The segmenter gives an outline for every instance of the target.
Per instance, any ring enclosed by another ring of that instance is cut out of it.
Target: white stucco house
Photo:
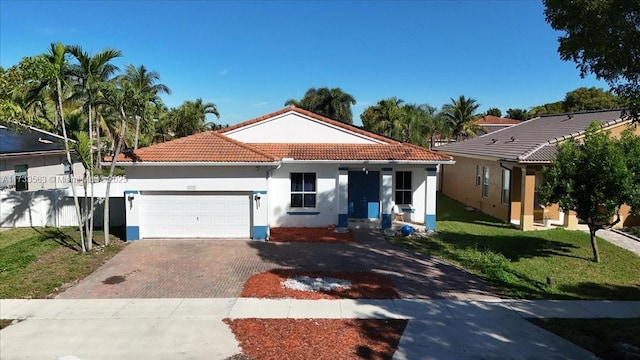
[[[425,225],[427,229],[435,229],[436,209],[436,171],[439,164],[453,164],[452,157],[409,144],[403,143],[294,107],[287,108],[217,131],[205,132],[144,148],[120,156],[117,165],[125,167],[128,188],[124,192],[127,233],[127,240],[162,237],[246,238],[268,239],[271,227],[322,227],[332,224],[347,228],[350,219],[380,219],[383,228],[391,227],[391,216],[395,203],[405,213],[405,220]]]
[[[69,186],[64,174],[69,174],[73,165],[75,173],[82,173],[84,169],[81,163],[72,158],[74,162],[71,166],[67,161],[64,148],[64,138],[58,135],[31,126],[11,127],[0,125],[0,190],[13,191],[32,191],[65,188]]]

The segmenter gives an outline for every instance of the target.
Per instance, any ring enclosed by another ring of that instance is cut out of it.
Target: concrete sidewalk
[[[410,319],[393,359],[529,359],[538,358],[561,359],[596,359],[593,355],[553,334],[531,324],[524,319],[528,317],[595,318],[640,318],[640,301],[523,301],[517,300],[483,301],[399,299],[393,300],[299,300],[291,299],[218,298],[214,299],[170,299],[0,300],[0,319],[25,319],[1,331],[0,339],[0,359],[128,359],[143,358],[166,359],[224,359],[242,351],[228,327],[222,322],[223,318],[343,318],[376,319]]]
[[[596,232],[596,236],[616,245],[620,247],[628,250],[639,256],[640,256],[640,242],[631,237],[619,232],[618,230],[603,229]],[[587,225],[581,224],[578,227],[579,230],[589,233],[589,229]]]

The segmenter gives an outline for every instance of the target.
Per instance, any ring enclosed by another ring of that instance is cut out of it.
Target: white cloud
[[[261,102],[253,104],[254,107],[263,107],[269,105],[269,102],[265,101]]]
[[[221,76],[225,76],[230,73],[230,69],[226,68],[219,71],[219,75]]]

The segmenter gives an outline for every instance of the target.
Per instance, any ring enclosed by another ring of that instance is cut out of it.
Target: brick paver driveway
[[[230,240],[145,240],[132,243],[103,266],[76,285],[58,296],[58,298],[187,298],[236,297],[240,295],[244,283],[251,275],[277,268],[294,268],[311,270],[360,271],[376,271],[392,278],[402,298],[435,298],[488,299],[495,298],[490,289],[482,280],[446,262],[413,253],[387,243],[377,231],[364,229],[354,230],[357,244],[297,243],[272,243]]]

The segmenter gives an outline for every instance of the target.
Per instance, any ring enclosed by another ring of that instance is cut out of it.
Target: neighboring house
[[[346,228],[350,219],[380,219],[383,228],[390,228],[394,203],[405,212],[405,220],[425,224],[427,229],[435,230],[436,208],[436,171],[439,164],[453,164],[450,156],[400,142],[294,107],[289,107],[264,116],[216,131],[205,132],[144,148],[120,156],[118,166],[125,167],[128,190],[124,193],[128,240],[158,237],[250,238],[268,239],[270,227],[324,227],[335,223],[340,228]]]
[[[621,110],[609,110],[542,116],[472,139],[439,147],[436,151],[453,156],[456,164],[441,168],[441,193],[495,217],[519,226],[523,230],[534,230],[534,223],[543,223],[543,219],[549,219],[552,223],[572,229],[578,225],[574,214],[563,214],[556,204],[546,208],[537,195],[537,189],[544,180],[541,172],[543,167],[549,164],[555,155],[558,144],[569,139],[580,139],[589,125],[593,122],[603,123],[603,130],[611,131],[611,135],[616,137],[631,124],[631,120],[621,118],[622,114]],[[621,226],[628,226],[639,220],[629,215],[629,208],[623,205]],[[585,174],[585,176],[597,176],[597,174]],[[636,128],[636,133],[640,134],[640,128]]]
[[[70,192],[68,177],[71,167],[67,161],[64,146],[64,141],[63,137],[32,127],[23,126],[17,129],[0,125],[0,227],[70,226],[77,223]],[[80,177],[85,170],[80,162],[74,162],[73,167],[76,177]]]
[[[477,130],[476,136],[480,136],[508,127],[515,125],[520,123],[521,121],[513,119],[507,118],[503,118],[492,115],[485,115],[477,118],[474,123],[482,127],[478,132]],[[433,138],[433,147],[441,146],[447,144],[456,142],[456,138],[443,138],[437,134]]]
[[[70,173],[71,167],[66,158],[64,147],[63,137],[32,127],[24,127],[20,129],[10,128],[0,125],[0,190],[7,190],[24,191],[63,188],[69,187],[64,175]],[[75,162],[73,166],[76,173],[80,174],[85,170],[80,162]]]
[[[492,115],[485,115],[478,118],[475,122],[475,124],[482,126],[483,130],[478,131],[477,136],[479,136],[499,130],[508,127],[519,124],[521,121],[513,119],[507,118],[503,118]]]

